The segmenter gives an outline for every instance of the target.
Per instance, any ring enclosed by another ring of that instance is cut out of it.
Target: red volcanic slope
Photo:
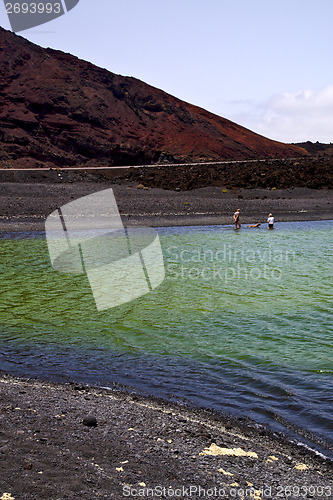
[[[308,154],[302,148],[269,140],[221,117],[178,99],[135,78],[117,75],[68,54],[50,49],[44,49],[0,27],[0,158],[2,166],[40,166],[140,164],[162,161],[180,162],[193,161],[215,161],[229,159],[271,158],[300,156]]]

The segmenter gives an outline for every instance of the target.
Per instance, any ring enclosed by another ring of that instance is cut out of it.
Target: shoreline
[[[293,188],[289,189],[224,189],[214,186],[185,191],[167,190],[159,188],[138,188],[139,184],[125,180],[117,181],[111,179],[97,178],[93,174],[59,173],[51,171],[52,177],[34,179],[31,173],[24,172],[6,181],[0,177],[0,230],[44,230],[44,223],[49,214],[61,206],[74,200],[102,190],[112,188],[116,199],[119,211],[125,226],[147,226],[156,227],[214,225],[233,225],[233,214],[239,207],[241,211],[241,224],[246,225],[260,223],[265,226],[269,212],[274,214],[276,222],[327,220],[333,220],[333,201],[332,190],[326,189]]]
[[[125,227],[152,227],[156,229],[163,228],[216,226],[227,227],[234,229],[234,225],[226,222],[222,223],[215,218],[210,218],[206,216],[201,217],[188,217],[180,216],[177,218],[173,216],[158,219],[146,216],[134,216],[127,219],[121,217]],[[0,233],[21,233],[30,232],[45,233],[45,219],[34,221],[29,218],[27,221],[11,219],[5,221],[0,219]],[[291,218],[287,220],[280,220],[274,223],[275,230],[279,223],[290,222],[314,222],[333,221],[333,215],[328,218],[319,219],[317,218]],[[243,222],[241,229],[247,229],[251,221]],[[266,227],[266,223],[261,223],[261,229]]]
[[[270,431],[265,427],[213,411],[170,402],[153,397],[130,393],[125,390],[101,388],[72,383],[61,384],[17,377],[0,372],[0,383],[2,404],[0,450],[6,458],[6,465],[1,467],[1,494],[7,492],[17,499],[62,499],[121,498],[134,496],[140,491],[147,495],[149,491],[163,486],[167,492],[194,487],[212,491],[216,488],[224,492],[225,498],[241,498],[241,492],[249,491],[248,498],[287,498],[287,488],[297,487],[303,498],[329,498],[333,491],[332,462],[311,450],[290,441],[283,435]],[[183,495],[178,498],[198,498],[193,488],[191,496]],[[96,418],[90,420],[83,421],[88,416]]]

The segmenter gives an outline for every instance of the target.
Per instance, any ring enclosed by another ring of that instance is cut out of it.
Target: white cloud
[[[326,143],[333,142],[333,85],[331,85],[319,90],[302,90],[291,93],[285,92],[271,97],[268,101],[258,103],[246,101],[243,102],[242,111],[229,117],[230,119],[254,131],[272,139],[284,142],[299,142],[309,140],[313,142],[317,141]],[[238,101],[237,106],[239,111],[241,105]]]

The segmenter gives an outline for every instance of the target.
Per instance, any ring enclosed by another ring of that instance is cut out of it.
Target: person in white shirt
[[[272,213],[270,213],[267,220],[268,226],[269,229],[273,229],[274,225],[274,216],[273,218]]]

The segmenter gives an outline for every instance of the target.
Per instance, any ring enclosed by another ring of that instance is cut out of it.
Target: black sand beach
[[[71,384],[59,385],[33,380],[16,379],[3,374],[0,378],[1,392],[1,414],[0,451],[2,458],[0,481],[0,498],[55,500],[59,499],[127,498],[240,498],[271,499],[284,498],[332,498],[333,486],[332,463],[301,446],[287,442],[282,436],[268,432],[265,428],[234,420],[213,412],[188,407],[118,391]]]
[[[331,461],[252,422],[238,420],[206,410],[195,409],[114,389],[91,388],[73,384],[60,385],[29,379],[21,379],[1,374],[1,404],[0,450],[2,461],[0,476],[0,498],[38,500],[112,498],[254,498],[258,499],[333,498],[333,469]],[[90,174],[54,171],[43,173],[0,173],[0,231],[43,230],[45,218],[59,206],[85,195],[112,187],[125,224],[154,226],[232,224],[232,213],[240,207],[244,225],[265,221],[269,212],[273,213],[278,221],[316,220],[333,219],[333,200],[331,191],[302,188],[279,190],[240,189],[226,190],[216,187],[209,187],[188,191],[170,191],[154,188],[149,189],[137,188],[137,183],[99,179]],[[84,425],[83,421],[88,415],[96,418],[97,426]]]
[[[188,191],[178,191],[155,188],[148,188],[132,181],[108,179],[89,173],[53,170],[42,172],[22,172],[0,171],[0,230],[44,230],[45,219],[52,211],[66,203],[83,196],[109,188],[113,189],[124,224],[131,226],[161,226],[227,224],[232,224],[232,216],[237,208],[241,208],[241,222],[245,224],[265,223],[270,212],[274,214],[276,221],[320,220],[333,219],[333,201],[332,190],[326,189],[295,188],[283,189],[224,189],[213,186],[200,188]]]

